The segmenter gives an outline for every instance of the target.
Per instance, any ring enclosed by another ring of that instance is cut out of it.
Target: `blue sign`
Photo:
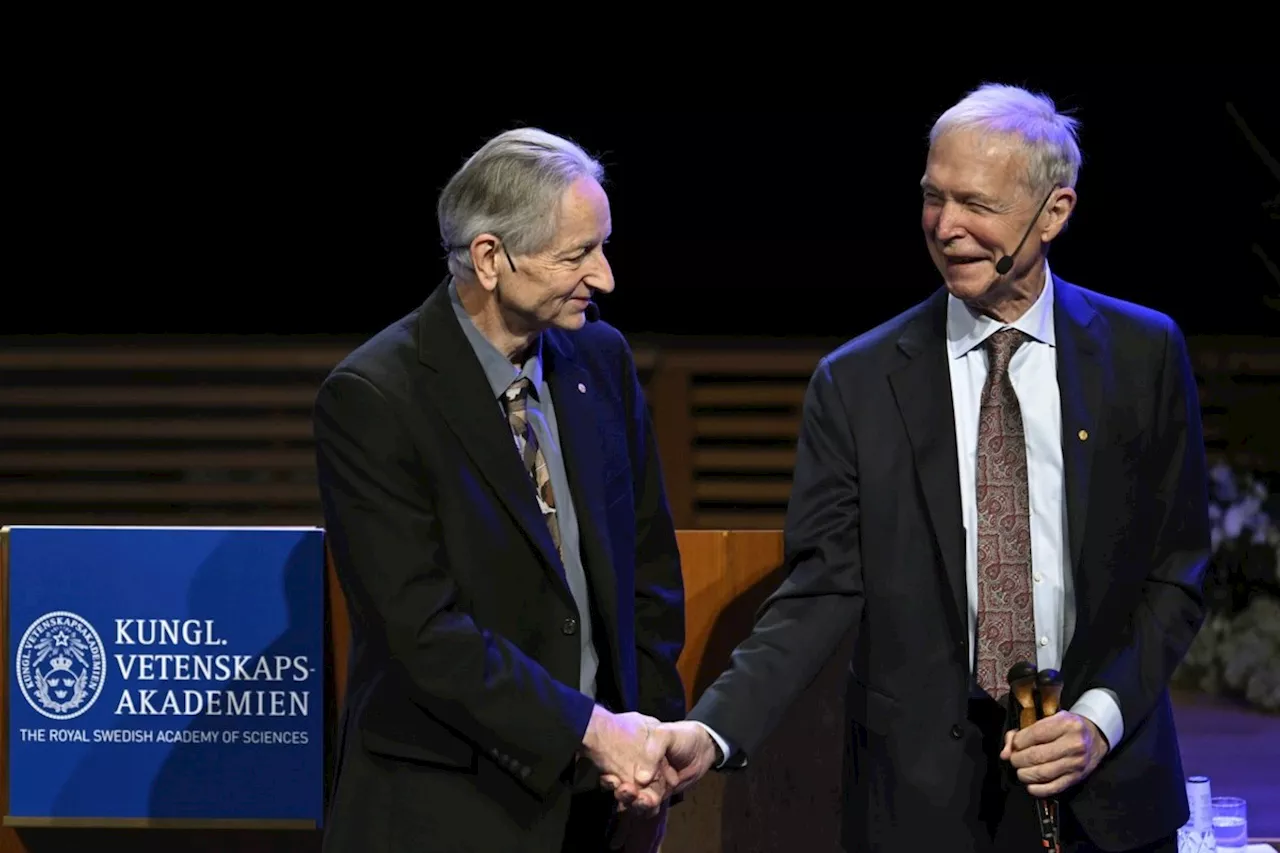
[[[5,529],[8,561],[8,715],[8,817],[20,825],[23,818],[118,821],[123,820],[280,821],[321,823],[324,791],[324,533],[316,528],[12,527]]]

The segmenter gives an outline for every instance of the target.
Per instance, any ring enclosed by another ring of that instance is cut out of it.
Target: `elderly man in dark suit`
[[[924,302],[823,357],[807,390],[786,528],[789,577],[774,594],[725,673],[701,696],[686,721],[654,737],[687,785],[713,766],[743,766],[850,628],[857,632],[848,683],[843,843],[852,851],[1028,851],[1042,841],[1035,798],[1056,799],[1064,851],[1173,851],[1188,808],[1167,682],[1203,621],[1202,581],[1209,552],[1206,474],[1196,387],[1183,337],[1170,317],[1069,283],[1051,272],[1046,255],[1074,209],[1080,157],[1075,120],[1058,113],[1050,100],[1013,86],[981,86],[939,117],[933,129],[923,184],[923,236],[944,285]],[[1061,711],[1022,730],[1006,726],[1007,673],[1018,662],[1062,673]]]
[[[336,367],[320,388],[314,414],[320,489],[332,556],[352,617],[352,658],[325,843],[329,853],[546,853],[605,850],[615,843],[650,852],[662,835],[664,813],[616,813],[615,798],[600,786],[600,772],[630,780],[652,725],[685,715],[684,689],[676,667],[685,631],[681,566],[646,404],[629,349],[617,330],[596,320],[595,295],[615,286],[603,249],[613,227],[600,166],[575,144],[534,128],[500,134],[474,154],[443,189],[437,211],[451,273],[418,309],[373,337]]]

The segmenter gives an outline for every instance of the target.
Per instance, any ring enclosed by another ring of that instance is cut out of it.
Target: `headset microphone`
[[[1054,192],[1058,187],[1054,186],[1042,202],[1020,241],[1012,254],[1003,256],[996,264],[996,270],[999,275],[1004,275],[1011,270],[1014,262],[1014,257],[1018,254],[1034,228],[1042,211]]]

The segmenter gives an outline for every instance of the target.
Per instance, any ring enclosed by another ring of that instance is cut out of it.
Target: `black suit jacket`
[[[946,292],[941,289],[928,300],[822,359],[807,391],[785,533],[790,575],[765,605],[752,635],[735,652],[730,669],[703,694],[691,713],[741,748],[733,764],[756,749],[850,627],[857,631],[847,693],[848,734],[843,834],[848,850],[924,850],[928,839],[945,839],[949,850],[982,849],[975,816],[988,809],[981,782],[991,757],[967,711],[971,685],[960,486],[945,338]],[[1181,332],[1168,317],[1055,279],[1054,317],[1061,396],[1069,547],[1074,569],[1077,626],[1062,663],[1064,709],[1090,687],[1115,690],[1125,725],[1124,736],[1088,779],[1061,799],[1102,849],[1125,849],[1173,832],[1187,819],[1184,783],[1166,684],[1203,620],[1202,581],[1209,551],[1206,472],[1196,388]]]
[[[421,308],[370,339],[334,369],[318,393],[314,413],[319,482],[329,543],[352,618],[352,654],[325,850],[370,852],[408,850],[559,851],[567,820],[575,760],[594,703],[578,690],[580,648],[575,603],[508,425],[441,284]],[[550,330],[543,340],[544,369],[554,399],[567,471],[581,523],[582,549],[592,595],[601,702],[670,720],[684,717],[684,690],[675,665],[684,643],[683,589],[678,551],[647,408],[629,349],[617,330],[600,321],[574,333]]]

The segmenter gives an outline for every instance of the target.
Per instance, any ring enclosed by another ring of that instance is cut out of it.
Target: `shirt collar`
[[[1041,294],[1026,313],[1013,323],[1007,324],[970,310],[962,301],[949,294],[947,308],[947,343],[951,358],[960,358],[985,341],[989,336],[1006,327],[1016,328],[1036,340],[1052,347],[1056,346],[1053,318],[1054,291],[1052,275],[1046,260],[1045,267],[1045,284]]]
[[[530,354],[519,368],[513,364],[480,332],[463,306],[457,291],[455,282],[450,280],[448,290],[455,317],[477,357],[487,378],[495,399],[500,398],[517,378],[527,377],[531,382],[530,394],[536,398],[543,378],[541,352],[543,338],[540,334],[534,341]]]

